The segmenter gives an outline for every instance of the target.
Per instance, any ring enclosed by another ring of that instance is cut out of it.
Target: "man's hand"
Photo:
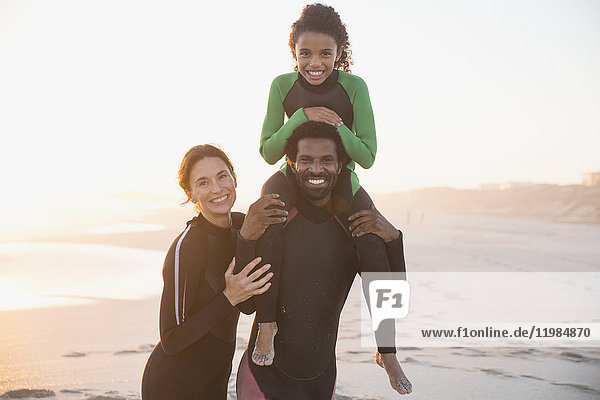
[[[386,219],[378,211],[372,203],[371,210],[361,210],[351,215],[348,220],[352,222],[349,228],[351,232],[352,237],[360,237],[366,234],[371,233],[375,234],[381,238],[386,244],[399,238],[400,232]]]
[[[309,121],[319,122],[323,122],[337,127],[343,125],[343,121],[336,112],[325,107],[319,106],[314,107],[310,107],[304,108],[304,113]]]
[[[243,239],[250,240],[258,240],[270,224],[285,223],[288,212],[281,208],[285,206],[284,202],[279,199],[279,194],[268,194],[263,196],[250,206],[242,226],[239,232]]]

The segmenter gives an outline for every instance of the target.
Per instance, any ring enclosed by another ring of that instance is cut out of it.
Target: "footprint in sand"
[[[592,393],[596,393],[596,394],[600,393],[600,391],[597,390],[592,388],[585,385],[570,383],[556,383],[552,382],[553,385],[559,386],[563,386],[572,388],[580,390],[585,392]]]
[[[356,397],[352,397],[339,394],[336,391],[335,395],[335,399],[338,400],[376,400],[372,398],[368,398],[360,397],[361,398]]]
[[[79,390],[64,389],[59,391],[61,392],[59,393],[72,394],[81,394],[85,393]]]
[[[489,374],[506,377],[512,378],[515,377],[503,371],[495,369],[486,369],[482,368],[480,370]]]
[[[137,350],[121,350],[123,351],[118,351],[112,354],[115,355],[119,355],[136,354],[141,352]]]
[[[57,395],[53,391],[47,390],[40,390],[22,389],[18,389],[20,390],[15,390],[7,392],[0,396],[0,398],[5,399],[13,399],[34,398],[43,398],[54,397]]]
[[[149,344],[145,344],[138,347],[138,349],[134,350],[123,350],[113,353],[113,355],[125,355],[130,354],[147,353],[152,351],[154,346]]]
[[[560,356],[564,359],[571,361],[578,362],[584,361],[585,359],[585,357],[577,353],[571,352],[562,352],[558,355]]]
[[[534,376],[528,375],[520,375],[521,377],[537,380],[544,381],[544,379]]]
[[[64,354],[63,353],[63,357],[74,357],[72,358],[81,357],[85,357],[86,355],[85,353],[77,352],[70,352],[72,353]]]

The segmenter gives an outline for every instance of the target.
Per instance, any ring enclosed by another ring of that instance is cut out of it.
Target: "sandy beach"
[[[140,400],[143,368],[159,340],[159,309],[163,284],[162,270],[166,252],[196,214],[194,205],[224,222],[226,210],[244,212],[257,200],[268,179],[290,160],[304,189],[318,197],[332,189],[347,203],[346,186],[357,189],[357,179],[382,214],[403,232],[407,277],[393,282],[384,306],[367,311],[362,283],[386,286],[390,274],[356,276],[340,317],[336,348],[335,400],[445,399],[600,400],[600,0],[454,1],[317,1],[326,7],[303,1],[162,1],[0,0],[0,292],[0,399],[97,400]],[[407,314],[395,321],[397,356],[414,390],[402,397],[391,386],[386,371],[378,366],[372,323],[386,319],[382,310]],[[186,262],[173,261],[174,307],[178,325],[188,323],[195,293]],[[341,275],[311,283],[311,294],[288,278],[301,307],[291,309],[280,301],[278,312],[295,318],[295,311],[335,306],[317,291],[342,281]],[[236,400],[236,373],[248,341],[254,316],[240,315],[227,400]],[[320,318],[307,318],[315,342],[294,348],[308,357],[325,342]],[[302,123],[323,124],[343,141],[334,157],[330,139],[309,137],[321,130]],[[198,154],[189,151],[201,144],[217,145],[233,163]],[[384,291],[366,290],[371,305]],[[312,278],[305,265],[293,271]],[[312,265],[319,277],[327,266]],[[312,246],[306,251],[325,260]],[[205,280],[214,288],[214,275]]]
[[[148,355],[158,339],[158,309],[161,284],[160,274],[164,253],[191,211],[178,209],[150,215],[144,223],[165,225],[163,230],[122,233],[103,233],[44,239],[20,244],[3,244],[0,250],[0,278],[21,282],[20,290],[47,300],[51,295],[56,301],[52,307],[41,307],[35,303],[0,311],[0,392],[5,397],[28,394],[19,390],[38,390],[29,394],[60,399],[139,399],[141,375]],[[394,224],[404,231],[408,271],[470,271],[600,272],[600,226],[592,224],[569,224],[545,221],[478,216],[428,214],[424,221],[406,222],[404,212],[382,209]],[[438,347],[418,346],[399,349],[398,356],[415,389],[409,398],[484,399],[594,399],[600,397],[600,347]],[[374,363],[374,348],[361,346],[360,323],[361,294],[356,280],[342,316],[337,347],[338,371],[336,399],[399,399],[390,387],[385,372]],[[230,380],[229,399],[235,399],[235,372],[246,343],[252,319],[244,316],[240,320],[234,366]],[[106,282],[90,292],[89,281]],[[33,280],[34,274],[43,277],[43,284]],[[600,322],[596,313],[588,322]],[[600,287],[586,289],[593,295]]]

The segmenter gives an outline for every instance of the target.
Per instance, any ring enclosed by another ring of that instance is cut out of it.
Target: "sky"
[[[221,144],[236,165],[239,179],[238,196],[242,205],[257,197],[263,182],[276,170],[259,157],[258,142],[270,83],[275,76],[293,70],[293,61],[287,44],[290,26],[306,3],[297,1],[237,1],[219,2],[124,0],[114,1],[0,0],[0,171],[3,187],[0,199],[0,224],[12,227],[30,220],[59,219],[76,209],[81,214],[117,207],[105,199],[112,194],[140,192],[168,198],[182,199],[175,177],[182,157],[189,147],[208,142]],[[379,148],[375,164],[370,170],[357,169],[362,185],[372,194],[435,186],[474,188],[483,183],[513,181],[567,184],[580,184],[583,172],[600,171],[600,3],[596,1],[439,1],[330,1],[347,25],[355,63],[351,70],[367,82],[375,115]]]

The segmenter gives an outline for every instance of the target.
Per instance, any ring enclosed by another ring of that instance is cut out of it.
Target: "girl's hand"
[[[222,291],[225,296],[234,307],[253,296],[264,293],[271,285],[269,281],[274,274],[270,272],[260,279],[257,279],[268,270],[272,265],[266,264],[254,272],[250,274],[253,268],[260,263],[261,258],[257,257],[249,263],[237,274],[233,274],[235,263],[235,258],[233,258],[225,274],[226,288]]]
[[[349,221],[353,221],[349,227],[352,237],[360,237],[366,234],[371,233],[375,234],[387,243],[397,239],[400,234],[392,224],[380,214],[373,204],[371,206],[371,210],[361,210],[351,215],[348,219]]]
[[[279,200],[279,194],[268,194],[263,196],[250,206],[240,231],[241,238],[248,240],[258,240],[269,225],[285,222],[288,212],[282,209],[285,205],[283,201]]]
[[[337,127],[343,125],[343,121],[342,120],[337,113],[325,107],[319,106],[314,107],[310,107],[304,108],[304,112],[306,116],[309,121],[320,122],[324,122],[333,125]]]

